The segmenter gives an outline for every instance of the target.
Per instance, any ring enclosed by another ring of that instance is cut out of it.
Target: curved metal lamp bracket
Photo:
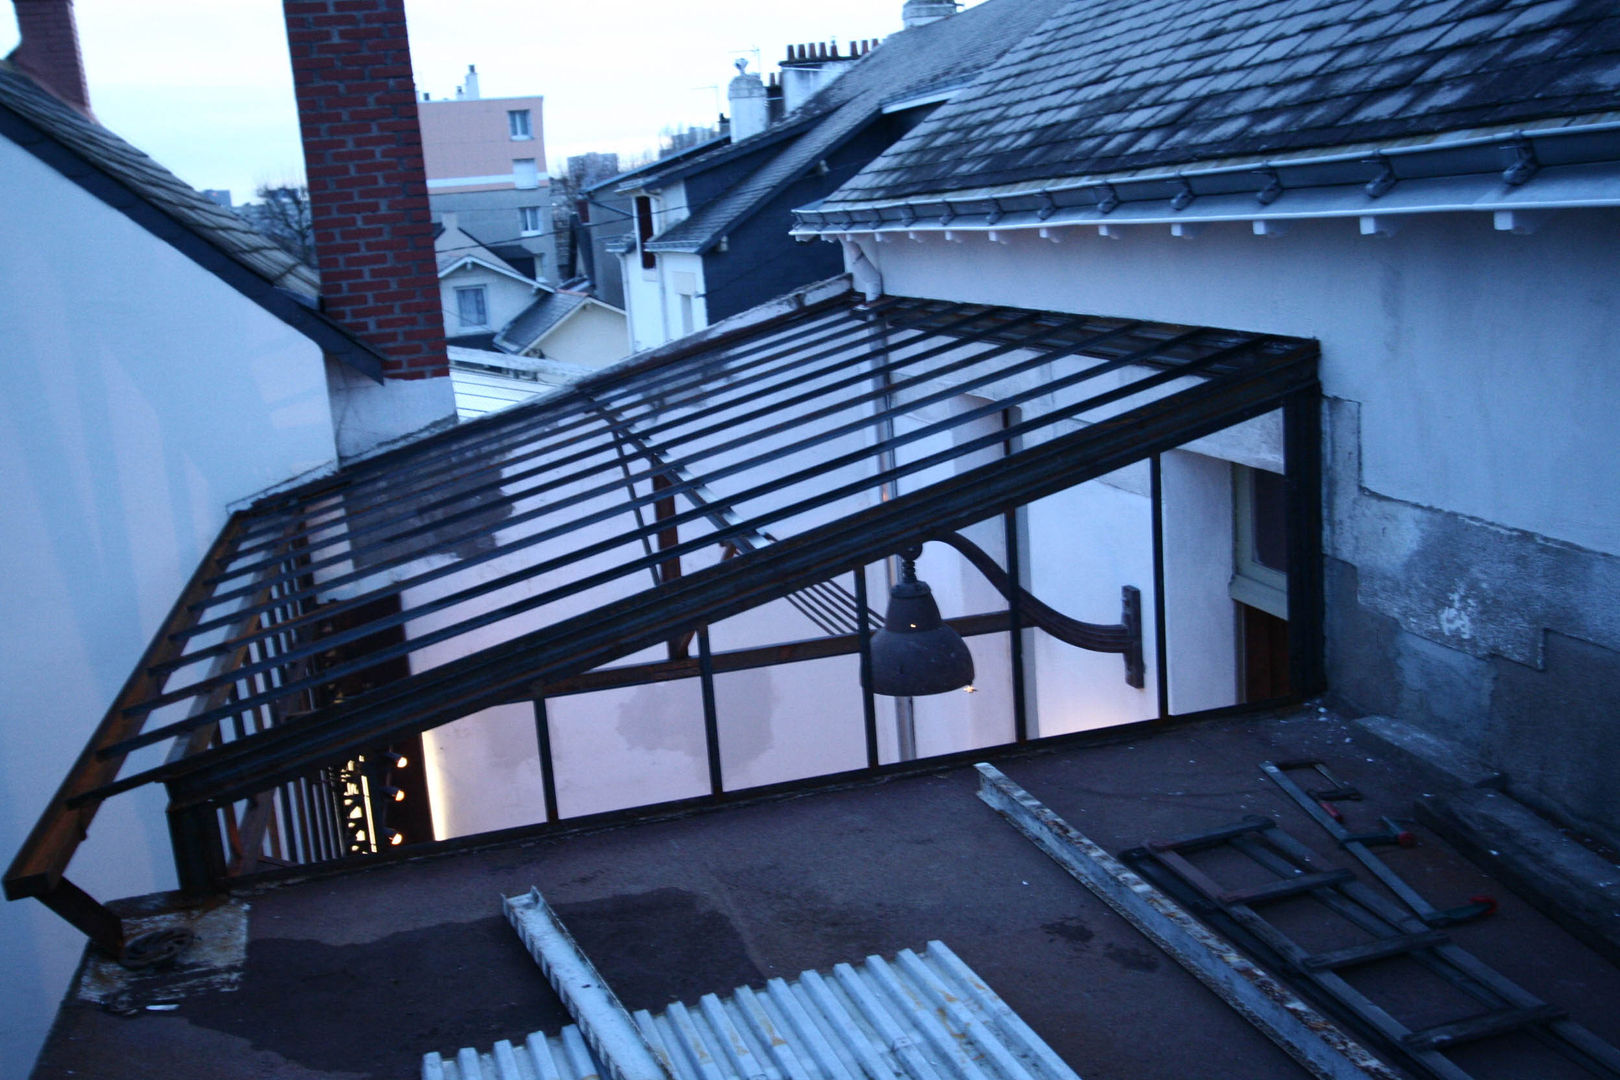
[[[1046,604],[1012,581],[1004,569],[985,551],[958,533],[951,532],[929,537],[953,547],[971,564],[1012,604],[1016,604],[1019,618],[1070,645],[1090,651],[1121,654],[1124,659],[1127,685],[1140,689],[1146,686],[1142,639],[1141,593],[1137,587],[1122,586],[1122,614],[1120,623],[1108,625],[1089,623],[1069,617]]]

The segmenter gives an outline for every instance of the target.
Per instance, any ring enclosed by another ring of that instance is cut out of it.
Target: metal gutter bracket
[[[1369,198],[1380,198],[1390,192],[1398,182],[1399,179],[1390,160],[1381,153],[1368,160],[1380,167],[1380,172],[1364,186],[1364,191]]]
[[[1171,208],[1177,211],[1184,210],[1194,202],[1197,196],[1188,180],[1183,176],[1179,181],[1179,189],[1171,200]]]
[[[1103,183],[1093,190],[1097,200],[1097,211],[1103,214],[1109,214],[1120,205],[1120,199],[1117,192],[1111,184]]]
[[[1510,186],[1519,186],[1530,180],[1540,170],[1540,164],[1535,154],[1533,146],[1527,138],[1522,137],[1504,147],[1514,158],[1502,174],[1503,181]]]
[[[1277,200],[1285,191],[1280,175],[1276,169],[1269,166],[1257,171],[1263,176],[1267,178],[1267,182],[1256,195],[1257,201],[1262,205],[1269,205]]]

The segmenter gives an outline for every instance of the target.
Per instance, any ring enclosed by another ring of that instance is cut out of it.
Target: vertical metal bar
[[[544,806],[547,822],[556,821],[560,818],[552,754],[552,749],[546,700],[543,696],[534,698],[534,711],[537,741],[540,759]]]
[[[1290,694],[1298,698],[1312,697],[1325,689],[1322,521],[1322,437],[1320,388],[1314,387],[1289,396],[1284,406],[1285,494],[1288,518],[1288,589]]]
[[[1014,742],[1025,743],[1030,736],[1026,702],[1026,691],[1024,671],[1023,629],[1019,605],[1016,601],[1008,600],[1010,676],[1014,726]],[[1017,520],[1017,507],[1004,512],[1004,542],[1006,550],[1006,568],[1011,585],[1016,590],[1024,587],[1019,546],[1020,538]],[[1004,410],[1001,415],[1003,427],[1009,427],[1013,421],[1012,410]],[[1011,455],[1014,448],[1010,439],[1003,443],[1003,456]]]
[[[1150,471],[1155,637],[1156,688],[1158,701],[1158,717],[1161,721],[1169,719],[1169,665],[1167,653],[1163,496],[1161,455],[1155,453],[1150,460]]]
[[[699,628],[698,637],[701,684],[709,778],[712,795],[720,795],[725,791],[719,740],[718,720],[713,681],[714,676],[708,631],[706,626]]]
[[[864,730],[867,768],[875,768],[880,764],[879,757],[876,708],[872,690],[871,651],[871,628],[869,623],[866,566],[856,568],[854,592],[856,599],[859,642],[860,683],[863,702]]]

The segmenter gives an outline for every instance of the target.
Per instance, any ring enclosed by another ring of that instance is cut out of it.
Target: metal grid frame
[[[859,571],[850,590],[832,582],[919,539],[940,538],[1014,508],[1137,461],[1152,463],[1158,657],[1164,656],[1160,454],[1215,430],[1283,407],[1291,516],[1294,693],[1304,695],[1320,685],[1319,392],[1314,341],[1201,327],[895,297],[867,302],[847,292],[646,353],[550,396],[474,421],[264,501],[232,517],[5,878],[8,896],[36,895],[85,929],[80,893],[61,875],[101,800],[154,781],[166,784],[182,886],[204,891],[230,873],[217,812],[490,705],[534,700],[543,735],[545,695],[625,681],[678,677],[808,656],[861,652],[875,624]],[[827,635],[751,657],[710,652],[708,624],[785,597]],[[429,657],[432,648],[528,618],[530,627],[397,678],[372,678],[382,666]],[[967,632],[1012,631],[1051,615],[1024,593],[1002,613],[963,619]],[[898,452],[987,416],[1020,417],[996,431],[902,460]],[[988,403],[902,433],[893,423],[901,414],[970,392]],[[897,495],[896,482],[993,446],[999,459]],[[630,673],[602,666],[662,643],[671,659]],[[161,764],[126,771],[127,755],[168,739],[175,748]],[[1107,628],[1074,624],[1107,651],[1124,651]],[[680,561],[708,551],[721,557],[682,574]],[[1013,680],[1018,739],[1024,739],[1021,683]],[[868,766],[878,766],[868,691]],[[1160,716],[1168,716],[1164,664],[1158,663]],[[709,700],[714,791],[720,790]]]

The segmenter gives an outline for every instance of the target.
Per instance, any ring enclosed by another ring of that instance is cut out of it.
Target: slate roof
[[[116,178],[189,229],[201,235],[238,262],[275,285],[312,299],[320,293],[315,272],[287,253],[231,211],[216,204],[172,174],[159,163],[106,128],[92,122],[44,90],[10,64],[0,61],[0,107],[7,108],[99,169]]]
[[[652,251],[704,252],[751,212],[869,124],[888,103],[965,83],[1038,26],[1064,0],[990,0],[952,17],[893,35],[852,65],[847,72],[782,121],[792,125],[819,116],[798,138],[720,197],[696,209],[690,217],[662,233],[646,246]],[[746,152],[755,141],[779,138],[775,128],[678,167],[683,174]]]
[[[497,344],[521,353],[531,347],[564,319],[588,301],[589,297],[579,293],[557,292],[540,296],[511,321],[495,338]]]
[[[1620,11],[1611,0],[1065,0],[1056,14],[982,75],[971,89],[946,104],[828,199],[824,206],[848,206],[972,188],[988,189],[1257,155],[1278,155],[1591,114],[1620,108]]]
[[[175,247],[311,338],[317,345],[365,373],[380,378],[381,355],[315,309],[319,296],[319,281],[315,271],[286,252],[233,212],[216,204],[115,133],[73,110],[7,61],[0,59],[0,136],[6,137]]]

